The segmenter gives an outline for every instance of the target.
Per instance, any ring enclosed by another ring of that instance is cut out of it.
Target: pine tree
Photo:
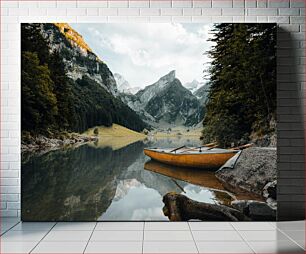
[[[21,78],[22,86],[22,130],[34,130],[38,131],[45,130],[53,123],[58,112],[56,96],[53,92],[53,82],[50,76],[50,72],[47,65],[40,65],[39,59],[36,53],[28,52],[22,52],[22,60],[21,64],[22,70],[22,80]]]
[[[271,119],[275,119],[276,103],[276,53],[275,49],[276,43],[276,29],[274,24],[219,24],[214,27],[214,37],[212,40],[215,44],[208,53],[212,60],[210,71],[211,79],[211,84],[206,107],[206,114],[203,123],[204,126],[203,135],[205,141],[217,140],[221,145],[226,146],[243,138],[248,139],[252,132],[268,133],[272,131],[269,125]]]

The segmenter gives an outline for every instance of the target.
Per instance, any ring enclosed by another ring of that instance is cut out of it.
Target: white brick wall
[[[278,91],[279,95],[278,104],[279,166],[279,212],[280,218],[294,218],[304,214],[303,210],[304,204],[301,197],[304,193],[304,185],[300,184],[293,185],[287,184],[293,179],[304,179],[303,114],[301,101],[305,79],[305,45],[304,41],[305,27],[305,5],[304,0],[150,0],[141,0],[59,1],[15,1],[1,0],[1,7],[1,134],[1,216],[20,216],[20,210],[20,86],[20,30],[19,23],[24,22],[154,22],[274,22],[279,23],[280,30],[278,36]]]

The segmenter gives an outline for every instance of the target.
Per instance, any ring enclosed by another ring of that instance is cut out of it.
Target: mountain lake
[[[28,154],[22,156],[22,181],[21,185],[22,191],[22,220],[28,221],[168,221],[168,217],[163,214],[163,196],[169,192],[174,192],[183,194],[194,200],[207,203],[228,204],[235,199],[246,199],[245,195],[229,193],[211,171],[181,168],[176,168],[152,161],[143,152],[144,147],[179,147],[183,145],[192,146],[200,146],[201,142],[197,137],[152,138],[134,142],[122,142],[124,138],[120,138],[120,142],[113,139],[114,144],[122,143],[126,145],[107,146],[91,143],[76,147],[50,151],[42,155]]]

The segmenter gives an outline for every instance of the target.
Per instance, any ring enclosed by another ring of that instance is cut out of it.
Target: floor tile
[[[168,231],[162,230],[164,231],[145,231],[144,234],[144,241],[187,241],[193,241],[192,235],[190,231]]]
[[[53,231],[72,231],[74,230],[79,231],[83,230],[88,231],[93,230],[96,224],[96,222],[60,222],[56,224],[52,230]]]
[[[3,234],[7,231],[9,230],[6,228],[1,228],[0,233],[1,236]]]
[[[235,231],[192,231],[193,236],[196,242],[197,241],[242,241],[242,239],[239,234]]]
[[[47,231],[14,231],[10,230],[10,231],[1,236],[1,241],[10,242],[29,242],[40,241],[47,233]]]
[[[281,229],[282,230],[304,230],[305,232],[305,221],[287,221],[285,222],[277,222],[275,223],[277,228]]]
[[[0,253],[28,253],[36,246],[37,242],[36,241],[34,242],[1,242],[1,249]]]
[[[51,230],[47,235],[43,240],[43,241],[50,242],[65,242],[65,241],[69,242],[88,241],[92,232],[93,231],[55,231]]]
[[[227,231],[231,231],[235,230],[229,222],[189,222],[189,223],[191,230],[204,230],[204,231],[208,230]]]
[[[244,240],[249,241],[277,241],[288,240],[288,237],[287,237],[282,233],[276,230],[270,231],[261,231],[257,230],[259,231],[239,231],[239,232],[244,239]]]
[[[94,231],[90,240],[91,241],[98,241],[96,242],[103,241],[142,241],[143,239],[143,231]]]
[[[147,230],[181,230],[185,230],[189,231],[190,230],[189,226],[187,222],[145,222],[145,226],[144,229]]]
[[[96,227],[95,230],[119,230],[117,231],[124,230],[135,230],[142,231],[144,226],[144,222],[98,222]]]
[[[32,253],[57,253],[75,253],[73,254],[79,253],[83,253],[84,250],[86,246],[87,242],[70,242],[66,241],[68,242],[40,242],[36,248],[34,249]]]
[[[1,234],[2,234],[9,230],[15,226],[19,224],[20,223],[16,221],[14,222],[1,222],[1,228],[0,226],[1,230]]]
[[[142,253],[142,243],[141,241],[139,242],[89,242],[89,243],[86,249],[85,253],[134,253]]]
[[[304,253],[304,250],[297,245],[290,241],[269,241],[259,242],[261,241],[254,242],[250,241],[252,242],[248,242],[255,252],[256,253],[284,253],[289,254],[300,253]]]
[[[219,241],[221,242],[196,242],[196,244],[198,248],[200,253],[253,253],[252,249],[243,241],[237,242],[225,242]]]
[[[275,228],[271,223],[267,222],[233,222],[231,223],[236,230],[262,230],[275,230]]]
[[[305,248],[305,231],[296,230],[292,230],[290,231],[283,231],[283,233],[291,238],[291,240],[295,241],[297,243],[302,247]]]
[[[55,224],[56,223],[52,223],[36,222],[20,222],[14,227],[10,230],[17,231],[47,231],[51,229]]]
[[[149,253],[147,254],[158,253],[177,253],[175,254],[183,253],[187,254],[186,253],[190,254],[194,253],[198,253],[197,250],[195,243],[192,241],[188,242],[144,242],[143,249],[143,253]]]

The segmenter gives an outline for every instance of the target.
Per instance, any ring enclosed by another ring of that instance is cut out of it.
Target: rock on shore
[[[277,160],[276,148],[260,147],[252,147],[242,151],[236,163],[234,168],[223,168],[216,172],[216,177],[220,180],[234,187],[237,187],[250,192],[263,196],[263,189],[267,183],[272,182],[277,179],[277,165],[276,158]]]
[[[253,221],[275,221],[276,219],[276,207],[272,207],[268,204],[269,203],[252,200],[236,200],[231,202],[231,205],[233,208],[238,210],[248,217]]]
[[[78,134],[72,134],[68,136],[70,137],[61,138],[63,139],[57,138],[50,138],[40,135],[36,137],[32,137],[30,141],[21,143],[21,152],[30,152],[41,151],[39,152],[57,149],[65,146],[74,145],[90,142],[98,141],[98,137],[94,136],[90,136]]]

